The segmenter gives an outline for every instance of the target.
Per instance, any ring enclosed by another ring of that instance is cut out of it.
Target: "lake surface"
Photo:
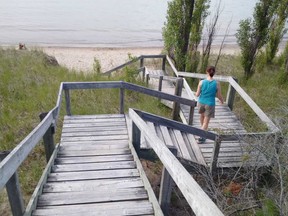
[[[169,0],[67,0],[0,0],[0,45],[14,45],[20,42],[30,45],[55,46],[106,47],[158,47],[163,46],[162,35],[162,30],[166,17],[167,7]],[[254,6],[257,0],[243,0],[239,1],[227,0],[222,0],[222,13],[219,22],[219,28],[215,42],[219,44],[223,37],[227,26],[231,20],[229,35],[227,38],[227,43],[236,44],[235,34],[240,20],[252,16]],[[215,8],[219,0],[211,0],[211,8]]]

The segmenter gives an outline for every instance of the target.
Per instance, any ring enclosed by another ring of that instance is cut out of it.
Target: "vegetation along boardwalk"
[[[249,166],[266,166],[271,164],[260,150],[261,146],[254,146],[248,139],[272,136],[279,131],[276,126],[243,90],[232,77],[214,77],[219,81],[228,83],[229,87],[225,106],[216,106],[218,117],[211,122],[211,128],[208,132],[200,130],[195,97],[184,76],[200,79],[205,75],[181,72],[177,71],[167,56],[142,56],[116,68],[115,70],[128,65],[140,61],[140,75],[150,88],[145,87],[121,81],[107,82],[67,82],[61,84],[56,105],[52,110],[40,116],[42,120],[38,126],[7,155],[1,154],[0,173],[0,189],[6,187],[13,215],[148,215],[167,215],[170,201],[173,182],[177,185],[193,211],[196,215],[215,216],[223,214],[187,171],[180,162],[186,162],[208,168],[213,175],[219,168]],[[79,115],[72,113],[73,102],[70,98],[71,91],[101,89],[119,89],[119,114]],[[46,156],[48,163],[28,205],[24,208],[17,171],[19,167],[42,138],[45,144]],[[128,113],[124,113],[125,91],[132,91],[158,98],[172,108],[172,120],[139,110],[130,108]],[[159,196],[157,200],[143,169],[138,156],[142,154],[142,148],[148,148],[153,150],[163,165],[162,177]],[[236,92],[243,98],[267,128],[264,132],[248,133],[233,112],[234,99]],[[66,108],[60,143],[55,146],[53,136],[57,128],[62,101],[62,95],[65,96]],[[163,60],[161,69],[153,72],[144,67],[145,58],[159,58]],[[209,140],[204,144],[198,145],[194,139],[199,136],[204,136]],[[166,60],[175,76],[167,76]]]

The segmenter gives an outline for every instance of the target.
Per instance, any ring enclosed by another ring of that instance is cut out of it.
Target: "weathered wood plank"
[[[112,202],[89,204],[81,205],[83,204],[73,205],[53,206],[49,206],[43,207],[33,212],[33,215],[45,216],[48,215],[68,215],[72,214],[85,215],[92,215],[94,214],[96,216],[100,215],[100,216],[104,215],[108,216],[113,213],[111,212],[112,211],[116,211],[117,215],[118,216],[122,214],[120,213],[126,211],[124,210],[130,211],[128,210],[135,209],[140,211],[138,213],[142,214],[141,213],[141,209],[150,209],[150,214],[154,213],[153,212],[152,206],[151,203],[145,200],[138,200],[134,201],[130,201]],[[135,213],[131,215],[137,215],[137,211]],[[106,212],[108,210],[112,210],[110,211]],[[112,216],[115,215],[114,213]],[[93,213],[95,212],[96,214]]]
[[[71,150],[76,148],[78,147],[83,150],[85,150],[85,148],[87,148],[86,150],[95,148],[96,149],[100,149],[96,146],[109,145],[119,146],[119,148],[122,148],[126,146],[128,142],[127,140],[111,140],[107,141],[103,140],[99,141],[93,140],[95,141],[78,141],[74,142],[70,141],[61,142],[61,148],[63,147],[71,149]],[[100,150],[102,148],[101,146]]]
[[[141,178],[132,178],[126,177],[128,178],[112,179],[90,180],[75,181],[55,182],[48,182],[48,183],[44,185],[43,190],[44,193],[67,192],[74,191],[74,192],[79,191],[94,191],[114,188],[112,189],[124,188],[139,187],[143,187],[143,182]]]
[[[86,124],[95,123],[106,123],[110,122],[108,123],[123,122],[121,123],[125,122],[125,119],[121,118],[103,118],[89,119],[85,118],[87,119],[67,119],[63,122],[66,124],[81,124],[86,123],[84,124],[88,123]]]
[[[106,122],[100,123],[100,122],[98,123],[90,123],[84,124],[86,123],[72,124],[65,124],[64,123],[63,128],[76,128],[74,127],[78,128],[85,127],[83,128],[90,127],[109,127],[120,126],[124,126],[127,124],[124,122]]]
[[[101,119],[105,118],[103,119],[110,118],[123,118],[124,116],[124,114],[99,114],[95,115],[80,115],[64,116],[64,120],[69,119],[69,120],[78,119]]]
[[[91,191],[87,192],[81,192],[59,193],[49,193],[43,194],[39,196],[38,205],[39,207],[53,205],[68,205],[75,204],[92,203],[109,202],[113,201],[136,200],[141,200],[146,199],[148,198],[146,190],[142,188],[126,188],[124,189],[112,190],[108,190],[104,192]]]
[[[174,146],[174,144],[172,140],[169,132],[167,127],[160,125],[160,128],[163,135],[164,141],[165,143],[168,147],[169,149],[169,146]]]
[[[139,173],[137,169],[124,169],[122,170],[102,170],[98,171],[80,172],[69,172],[57,173],[53,173],[49,174],[48,178],[48,182],[57,181],[65,181],[84,180],[97,179],[114,178],[133,177],[138,177]]]
[[[127,149],[128,145],[127,144],[128,140],[127,142],[125,139],[126,143],[122,142],[117,144],[118,143],[110,143],[110,142],[99,144],[95,141],[95,143],[92,142],[94,141],[86,142],[85,141],[69,142],[65,141],[64,145],[61,147],[65,147],[66,149],[75,150],[79,149],[86,150],[99,150],[116,149]]]
[[[62,137],[70,137],[75,136],[73,137],[88,136],[96,136],[119,135],[128,135],[127,130],[123,129],[121,130],[114,130],[110,131],[105,130],[99,131],[80,131],[80,132],[78,131],[66,133],[62,133]]]
[[[198,144],[197,144],[195,139],[193,135],[189,134],[186,133],[187,139],[189,142],[194,154],[195,154],[196,159],[200,164],[205,165],[206,165],[206,163],[201,151]]]
[[[166,146],[155,134],[151,132],[146,123],[138,116],[136,112],[129,108],[129,116],[137,125],[143,134],[144,133],[147,140],[150,144],[153,149],[158,156],[165,167],[179,188],[196,215],[214,216],[219,215],[223,215],[222,213],[201,188],[195,181],[192,176],[188,173],[178,160],[177,160]],[[205,205],[202,204],[205,203]]]
[[[110,156],[106,156],[88,157],[74,157],[64,158],[66,157],[60,158],[56,158],[55,161],[56,164],[61,164],[78,163],[87,163],[102,162],[107,161],[105,162],[120,161],[128,161],[133,160],[133,157],[130,155],[111,155],[113,156],[108,155]]]
[[[76,164],[72,164],[56,165],[52,166],[52,172],[67,172],[84,171],[88,171],[105,170],[114,169],[112,170],[121,169],[131,169],[136,168],[136,165],[134,161],[125,161],[121,162],[117,161],[119,162],[102,162],[96,163]]]
[[[191,160],[191,155],[190,157],[189,151],[183,138],[182,133],[178,130],[171,130],[174,132],[176,139],[178,143],[178,145],[182,153],[184,159]]]
[[[128,148],[126,149],[114,149],[104,150],[106,149],[98,150],[100,149],[96,150],[93,149],[89,150],[70,150],[69,148],[63,149],[63,146],[62,149],[58,152],[58,156],[61,157],[65,157],[82,156],[95,156],[112,155],[120,155],[118,154],[124,155],[131,154],[131,152]]]
[[[125,130],[126,128],[126,126],[124,125],[122,126],[113,126],[101,127],[103,126],[96,127],[98,126],[94,127],[90,127],[74,128],[70,127],[66,128],[62,128],[62,134],[74,132],[91,132],[100,131],[98,132],[103,131],[108,131],[106,130],[112,131]]]
[[[96,141],[103,140],[109,142],[109,140],[127,140],[128,142],[128,134],[124,135],[116,135],[98,136],[87,136],[83,137],[71,136],[67,137],[65,136],[61,138],[61,141],[66,142],[73,141],[71,142],[86,141]]]

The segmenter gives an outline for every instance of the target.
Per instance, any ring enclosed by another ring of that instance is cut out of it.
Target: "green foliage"
[[[280,215],[279,211],[276,205],[273,201],[273,200],[268,199],[266,200],[265,200],[263,204],[262,209],[257,211],[256,214],[256,216],[273,216],[271,215],[275,216]]]
[[[287,41],[285,48],[285,49],[281,56],[280,55],[281,62],[281,66],[282,64],[281,70],[278,77],[278,84],[283,85],[281,84],[286,84],[288,81],[288,43]]]
[[[201,42],[203,29],[205,22],[206,19],[209,14],[208,10],[210,6],[210,0],[199,0],[195,2],[195,8],[193,12],[192,23],[190,36],[189,45],[189,50],[187,58],[186,71],[198,72],[198,67],[200,60],[200,54],[198,50],[198,47],[200,43]]]
[[[248,79],[254,74],[255,70],[254,66],[257,54],[258,51],[266,44],[268,37],[268,28],[271,22],[272,13],[273,9],[273,0],[262,0],[255,5],[253,16],[253,20],[249,19],[241,20],[239,26],[239,28],[236,34],[237,41],[241,49],[241,63],[243,67],[244,71],[245,78]]]
[[[99,76],[94,73],[86,73],[71,71],[63,67],[47,64],[46,59],[47,55],[40,51],[15,50],[9,49],[8,50],[0,49],[0,147],[1,151],[12,149],[32,131],[40,122],[39,113],[50,111],[56,104],[59,88],[61,82],[78,81],[104,81],[109,79],[104,76]],[[119,113],[119,89],[98,89],[96,90],[76,90],[70,92],[72,114],[96,114]],[[30,197],[44,169],[46,160],[42,143],[33,150],[33,151],[21,166],[19,172],[21,187],[26,202]],[[125,104],[127,112],[128,107],[137,107],[142,110],[156,114],[161,114],[167,116],[171,113],[162,106],[158,100],[141,94],[125,94]],[[65,113],[63,104],[65,100],[63,102],[58,124],[58,128],[61,128],[61,124],[62,118]],[[58,143],[60,138],[60,130],[56,130],[55,142]],[[118,80],[125,77],[114,76],[112,80]],[[3,199],[1,191],[0,196],[1,203],[0,208],[2,209]]]
[[[287,4],[288,6],[288,0],[274,0],[273,5],[272,15],[272,19],[271,24],[269,30],[269,35],[268,42],[266,48],[266,63],[271,64],[273,59],[274,59],[278,50],[278,47],[284,35],[287,31],[287,29],[285,29],[285,23],[287,19],[288,15],[288,9]]]
[[[162,35],[164,40],[164,46],[170,57],[174,58],[176,68],[181,71],[181,70],[185,70],[186,64],[186,57],[188,49],[189,39],[192,21],[192,16],[194,5],[194,1],[188,0],[175,0],[168,2],[167,21],[165,22]]]
[[[99,60],[95,57],[94,56],[93,70],[96,74],[100,74],[101,72],[101,65]]]

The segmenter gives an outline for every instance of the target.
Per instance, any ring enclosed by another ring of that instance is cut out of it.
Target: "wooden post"
[[[195,108],[194,106],[190,106],[190,109],[188,123],[189,125],[193,125],[193,121]]]
[[[143,70],[142,75],[142,80],[144,83],[145,79],[146,71],[146,67],[145,67],[141,70]]]
[[[140,67],[141,69],[144,65],[144,60],[143,56],[140,60]]]
[[[174,182],[172,178],[165,167],[163,167],[162,174],[161,182],[160,186],[159,199],[159,203],[163,212],[165,216],[168,216],[170,202],[171,200],[171,195]],[[168,149],[174,154],[172,155],[176,156],[177,154],[177,149],[174,147]]]
[[[48,162],[51,156],[52,155],[55,148],[55,145],[53,136],[55,132],[55,127],[51,124],[47,131],[46,132],[43,137],[45,151],[46,157],[46,161]],[[48,113],[41,113],[39,116],[41,121],[43,120]]]
[[[22,216],[24,213],[25,212],[24,203],[21,192],[19,180],[17,172],[15,172],[6,184],[6,190],[7,192],[10,205],[13,216]],[[11,152],[7,151],[3,151],[5,152],[0,152],[0,162]]]
[[[213,149],[211,161],[210,170],[211,173],[214,174],[217,168],[217,165],[218,159],[221,143],[221,137],[218,135],[215,140],[214,144],[214,148]]]
[[[134,122],[132,120],[132,143],[134,147],[134,148],[138,155],[139,155],[140,151],[141,136],[141,132],[140,130]]]
[[[234,101],[236,93],[236,91],[231,85],[230,83],[229,86],[226,99],[228,107],[232,110],[233,110]],[[239,81],[235,78],[232,78],[237,82]]]
[[[146,76],[146,82],[147,88],[149,84],[149,80],[150,78],[149,73],[147,73]]]
[[[183,84],[183,78],[177,78],[176,82],[175,91],[175,95],[180,96],[181,96],[182,92]],[[176,102],[173,103],[172,118],[174,120],[178,120],[180,109],[180,104]]]
[[[120,109],[119,113],[122,114],[124,114],[124,88],[120,88]]]
[[[166,57],[167,56],[163,57],[162,62],[162,69],[165,73],[166,66],[165,68],[166,62]]]
[[[162,91],[163,75],[162,74],[159,78],[159,80],[158,91]]]
[[[66,112],[68,116],[71,116],[71,111],[70,98],[70,94],[69,89],[65,89],[64,92],[65,90],[65,94],[66,108]]]

